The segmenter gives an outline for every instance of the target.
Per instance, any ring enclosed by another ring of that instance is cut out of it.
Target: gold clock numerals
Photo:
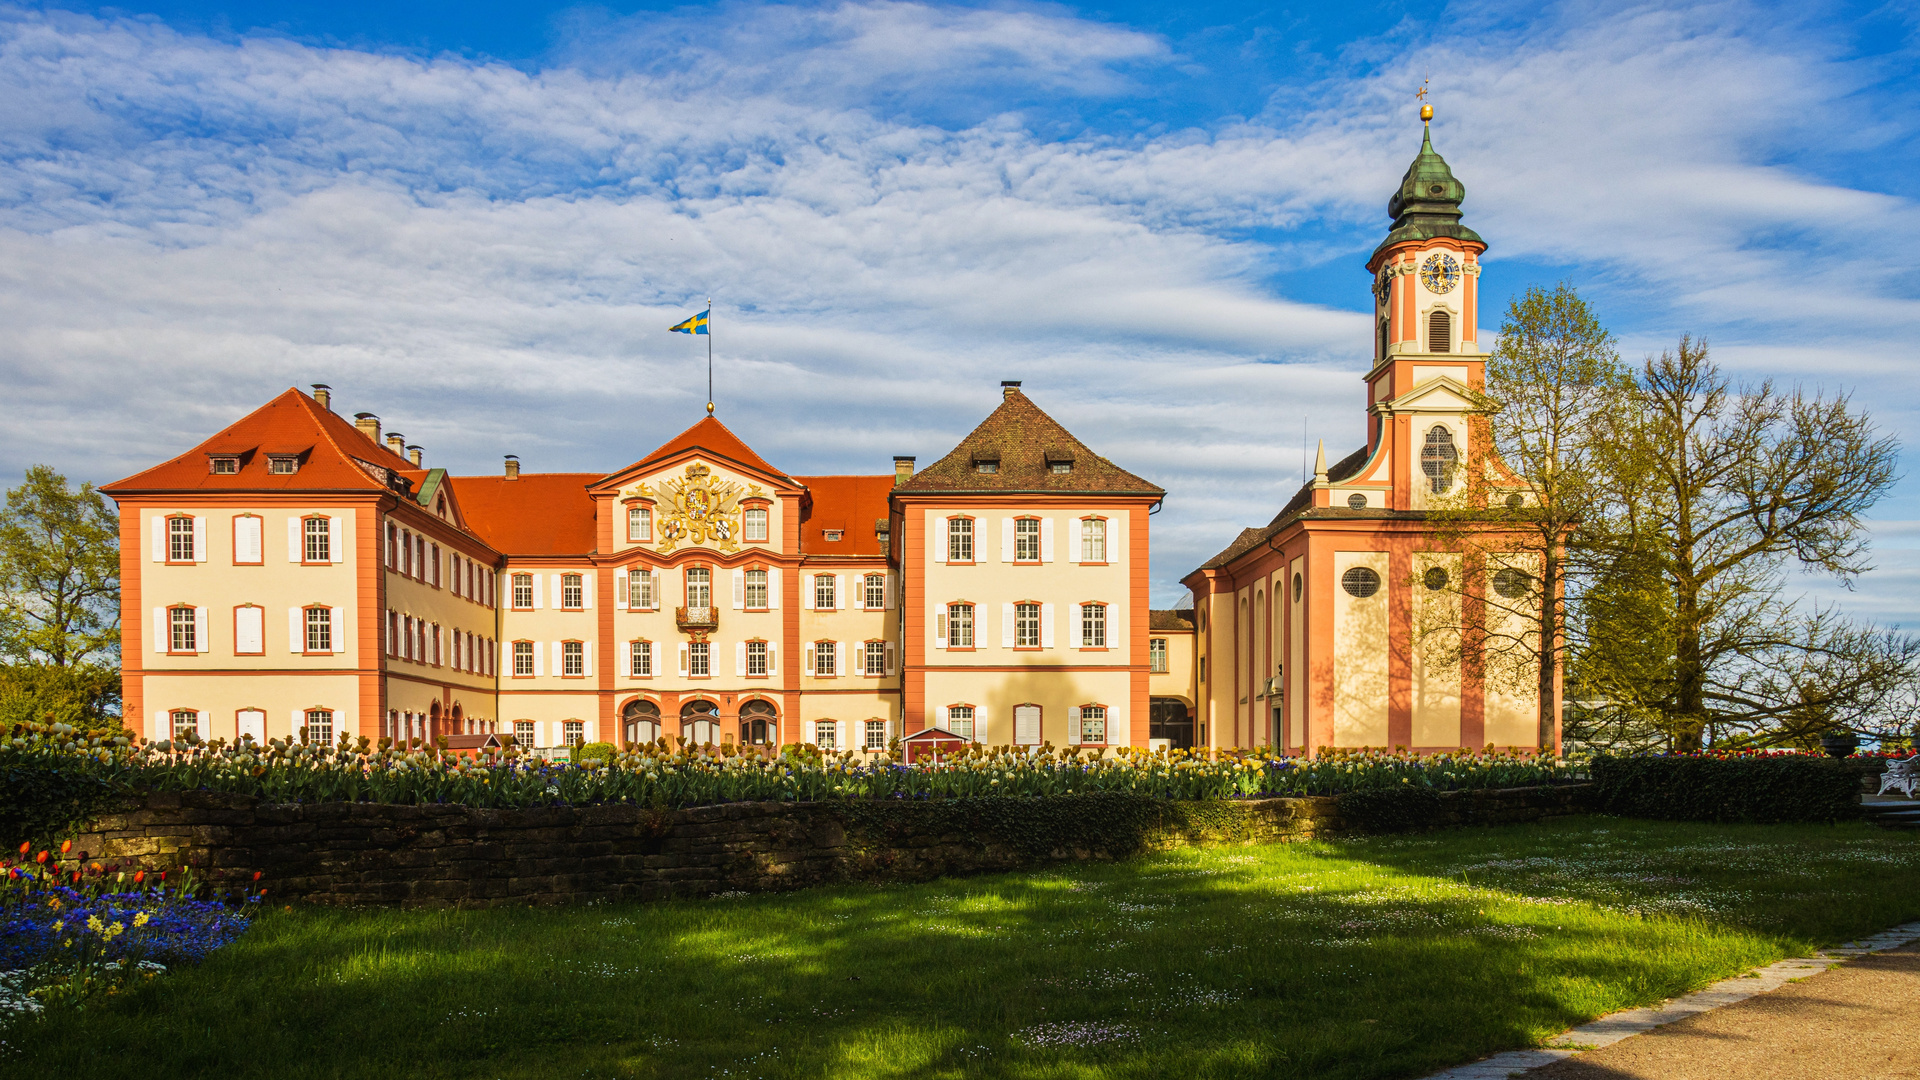
[[[1461,275],[1461,266],[1452,256],[1442,253],[1438,253],[1429,256],[1421,266],[1420,274],[1423,285],[1433,294],[1443,295],[1453,290]]]

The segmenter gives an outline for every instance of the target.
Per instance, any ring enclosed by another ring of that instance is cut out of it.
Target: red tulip
[[[158,882],[164,883],[166,875],[166,872],[161,872],[158,876]]]
[[[20,846],[19,851],[22,856],[25,856],[30,850],[30,842],[23,842]]]
[[[72,842],[70,839],[62,843],[61,852],[64,855],[70,853],[72,846]]]
[[[48,860],[49,852],[43,849],[38,855],[36,861],[41,864],[45,864]]]
[[[134,873],[133,881],[136,885],[143,882],[145,875],[144,869]]]
[[[257,881],[261,879],[263,872],[257,871],[253,875],[252,881]]]

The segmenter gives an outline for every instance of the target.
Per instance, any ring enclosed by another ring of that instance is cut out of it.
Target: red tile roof
[[[885,554],[877,536],[876,524],[887,521],[889,516],[888,496],[896,478],[891,474],[876,476],[796,476],[791,479],[808,488],[812,498],[811,517],[801,525],[801,551],[808,555],[835,555],[877,557]],[[843,530],[843,538],[838,541],[827,541],[823,533],[828,530]]]
[[[790,479],[783,471],[775,468],[759,456],[723,424],[711,415],[702,419],[641,460],[609,475],[617,475],[645,468],[687,450],[698,450],[704,454],[766,473],[783,480]]]
[[[1165,495],[1163,489],[1124,470],[1089,449],[1049,415],[1032,403],[1018,388],[1006,388],[1002,403],[950,453],[899,486],[903,493],[959,492],[976,493],[1019,492],[1107,493]],[[995,473],[981,473],[976,465],[983,460],[997,462]],[[1050,462],[1071,462],[1070,472],[1053,473]]]
[[[290,389],[182,455],[100,489],[111,496],[153,492],[363,491],[371,494],[388,490],[386,483],[355,461],[397,472],[418,484],[426,472],[378,443],[298,389]],[[269,474],[268,455],[300,454],[303,460],[294,474]],[[242,458],[238,472],[229,475],[210,472],[209,455],[230,455]]]
[[[502,554],[524,556],[583,555],[597,550],[593,500],[588,497],[587,488],[602,478],[599,473],[523,473],[513,481],[501,476],[451,476],[447,478],[469,527],[488,544]]]

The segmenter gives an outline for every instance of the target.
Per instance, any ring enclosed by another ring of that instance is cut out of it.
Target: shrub
[[[1369,833],[1394,833],[1420,830],[1440,824],[1443,811],[1440,795],[1434,789],[1408,783],[1401,786],[1345,792],[1336,798],[1341,824],[1354,831]]]
[[[594,760],[609,764],[614,760],[619,751],[615,744],[608,742],[596,742],[594,743],[578,745],[572,748],[570,757],[573,762],[577,763],[589,760]]]
[[[1733,755],[1696,754],[1629,757],[1596,756],[1589,766],[1594,785],[1594,807],[1602,812],[1621,816],[1675,820],[1764,823],[1827,822],[1858,817],[1858,777],[1841,762],[1820,755],[1748,753]]]

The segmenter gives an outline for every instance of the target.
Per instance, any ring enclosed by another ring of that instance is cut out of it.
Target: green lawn
[[[279,911],[201,968],[177,971],[131,994],[12,1026],[6,1072],[23,1077],[613,1077],[1404,1077],[1542,1039],[1598,1014],[1675,995],[1753,966],[1920,916],[1920,838],[1863,827],[1709,826],[1581,818],[1543,824],[1369,840],[1176,852],[1120,865],[1081,865],[896,888],[852,888],[669,904],[451,913]]]

